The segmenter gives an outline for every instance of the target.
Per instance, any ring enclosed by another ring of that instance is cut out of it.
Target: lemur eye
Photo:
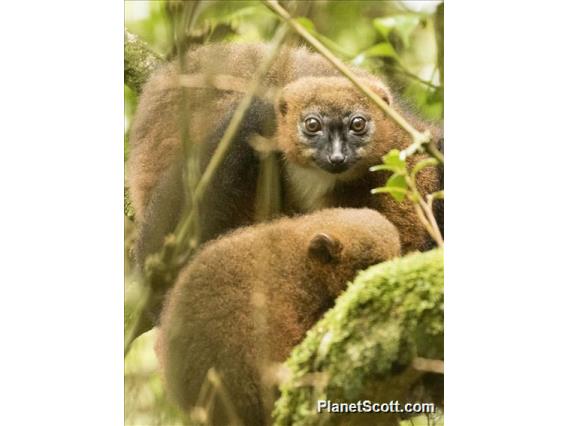
[[[364,118],[360,117],[356,117],[352,119],[350,126],[350,130],[354,131],[355,133],[359,133],[363,132],[366,128],[367,122]]]
[[[311,133],[315,133],[321,130],[322,129],[322,125],[320,121],[316,118],[312,117],[310,117],[305,120],[304,125],[306,130]]]

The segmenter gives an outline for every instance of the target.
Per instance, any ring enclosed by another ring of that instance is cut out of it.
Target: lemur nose
[[[329,161],[334,165],[338,165],[344,163],[345,161],[345,155],[341,154],[343,153],[335,152],[329,157]]]

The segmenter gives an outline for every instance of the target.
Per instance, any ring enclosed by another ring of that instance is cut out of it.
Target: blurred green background
[[[443,119],[443,4],[439,1],[320,1],[280,2],[286,8],[295,7],[303,25],[344,62],[364,68],[383,77],[409,108],[425,118],[437,121]],[[125,360],[125,425],[184,425],[183,416],[167,400],[159,377],[157,361],[154,352],[155,330],[138,338]],[[278,22],[277,18],[258,1],[203,1],[199,16],[189,37],[194,42],[231,41],[240,42],[269,41]],[[179,1],[154,1],[126,0],[125,5],[125,27],[150,45],[153,50],[165,59],[171,59],[176,53],[172,35],[172,16],[184,5]],[[134,225],[131,217],[125,217],[125,327],[129,326],[133,310],[141,296],[140,280],[136,273],[130,253],[134,237]],[[137,103],[136,94],[125,85],[125,160],[128,154],[128,131]],[[421,417],[402,423],[408,425],[443,425],[443,418],[431,419]]]

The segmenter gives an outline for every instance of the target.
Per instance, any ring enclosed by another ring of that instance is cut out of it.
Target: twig
[[[317,51],[325,58],[363,93],[379,107],[405,131],[409,134],[413,142],[411,146],[414,152],[424,146],[428,151],[432,138],[429,131],[420,132],[413,127],[407,120],[395,110],[390,107],[384,100],[358,79],[356,75],[307,30],[291,17],[289,13],[275,0],[261,0],[267,7],[275,13],[291,27],[301,36]],[[443,163],[443,155],[441,158],[435,157]]]
[[[374,166],[369,169],[371,172],[382,171],[390,171],[395,176],[404,177],[405,187],[396,187],[387,185],[382,187],[375,188],[371,190],[372,194],[388,193],[394,196],[393,194],[401,194],[401,200],[406,197],[413,203],[418,219],[439,247],[443,247],[443,238],[433,212],[433,199],[443,199],[444,191],[439,191],[431,194],[427,194],[425,200],[416,183],[417,174],[426,167],[438,166],[438,161],[433,158],[427,158],[418,162],[413,168],[410,174],[408,173],[407,164],[403,163],[404,165],[383,164]],[[393,150],[392,154],[397,155],[396,150]],[[385,157],[382,158],[386,162]]]
[[[431,206],[424,202],[423,198],[419,196],[419,204],[421,209],[424,213],[428,222],[431,226],[430,234],[436,242],[439,247],[443,247],[444,243],[443,238],[440,231]]]
[[[153,319],[149,314],[157,304],[162,303],[161,298],[166,287],[172,280],[175,275],[172,267],[175,250],[175,240],[172,235],[168,235],[165,239],[161,251],[148,257],[144,266],[144,283],[142,296],[134,311],[132,325],[125,337],[124,352],[124,356],[127,355],[135,339],[153,327]]]
[[[219,396],[227,412],[229,419],[229,424],[232,425],[242,426],[242,423],[232,402],[229,394],[227,390],[223,384],[221,378],[214,368],[210,368],[207,373],[207,379],[212,385],[214,389]]]
[[[434,158],[444,165],[444,155],[440,152],[436,146],[434,141],[430,139],[426,141],[427,140],[421,139],[423,140],[416,140],[409,146],[405,149],[400,152],[400,157],[403,161],[417,152],[424,150]]]
[[[414,207],[419,220],[430,236],[435,240],[437,245],[441,247],[443,247],[443,241],[439,241],[435,238],[436,232],[434,232],[434,229],[431,223],[428,219],[424,212],[419,203],[414,203]]]
[[[206,422],[208,417],[209,411],[208,406],[212,398],[212,388],[211,383],[207,376],[203,381],[199,391],[195,406],[191,409],[191,418],[196,421],[202,423]]]
[[[431,359],[416,357],[412,362],[412,366],[415,370],[419,371],[435,373],[440,374],[444,374],[444,361],[440,360]]]
[[[425,80],[421,78],[407,69],[400,63],[396,64],[392,64],[385,63],[384,66],[392,69],[396,72],[398,72],[405,76],[433,89],[440,89],[443,87],[435,84],[430,81]]]
[[[172,13],[172,43],[178,53],[177,61],[180,74],[184,74],[187,67],[185,53],[186,34],[190,34],[196,21],[201,4],[201,0],[196,0],[190,2],[182,3],[181,7],[182,13],[180,14]],[[194,175],[190,174],[189,160],[194,149],[191,143],[189,131],[185,123],[186,118],[182,112],[187,110],[188,100],[188,96],[187,91],[182,89],[180,92],[180,112],[178,116],[179,127],[184,155],[186,160],[184,164],[184,176],[188,177],[187,182],[187,190],[193,189],[195,185]]]
[[[131,348],[134,341],[137,337],[150,329],[145,322],[144,311],[148,302],[149,297],[150,293],[150,288],[144,287],[142,296],[136,306],[132,315],[134,317],[133,324],[129,329],[125,335],[124,350],[124,358],[128,354]],[[140,332],[141,329],[144,329],[144,331]]]
[[[443,247],[444,243],[442,235],[435,217],[433,213],[433,198],[443,198],[443,191],[427,195],[425,201],[416,185],[416,175],[418,171],[414,170],[411,174],[406,173],[404,176],[407,184],[411,192],[411,200],[414,204],[417,215],[421,223],[439,247]],[[436,163],[433,159],[423,160],[430,165],[434,165],[430,162]]]
[[[177,87],[181,86],[191,88],[209,88],[223,91],[243,93],[247,93],[249,86],[249,81],[245,79],[227,74],[217,74],[213,75],[207,74],[195,73],[193,74],[184,74],[179,76],[177,84],[169,82],[165,84],[161,88]],[[276,97],[276,89],[259,84],[254,95],[260,97],[269,101],[273,101]]]

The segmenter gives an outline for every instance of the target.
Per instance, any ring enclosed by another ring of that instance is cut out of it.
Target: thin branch
[[[436,159],[443,165],[444,163],[444,154],[440,151],[436,145],[435,141],[431,140],[424,148],[426,152]]]
[[[396,199],[398,198],[393,195],[398,193],[402,196],[400,201],[406,197],[409,201],[413,203],[418,219],[429,234],[439,247],[443,247],[443,238],[433,212],[433,199],[443,199],[443,191],[438,191],[431,194],[426,194],[426,200],[425,200],[416,183],[417,174],[426,167],[438,166],[438,163],[436,159],[430,157],[418,162],[409,174],[406,162],[404,167],[390,164],[383,164],[374,166],[369,169],[371,172],[382,171],[394,172],[393,176],[400,176],[404,178],[406,188],[391,186],[386,186],[375,188],[371,190],[371,194],[389,193]]]
[[[427,220],[431,226],[431,235],[436,242],[439,247],[443,247],[444,244],[443,239],[433,212],[432,207],[425,202],[422,197],[419,197],[419,204]]]
[[[188,47],[187,42],[186,35],[191,33],[196,21],[200,7],[202,6],[201,0],[197,0],[181,4],[181,13],[173,13],[171,17],[172,21],[172,44],[178,53],[178,58],[177,58],[179,73],[184,74],[187,68],[186,59],[184,53]],[[194,188],[196,179],[193,174],[189,173],[190,170],[188,162],[194,149],[191,143],[189,131],[185,123],[186,118],[182,112],[187,110],[188,100],[188,95],[187,91],[182,89],[180,92],[180,112],[178,115],[178,121],[183,150],[186,161],[184,164],[184,176],[188,178],[186,182],[186,190],[190,190]]]
[[[428,372],[440,374],[444,374],[444,360],[438,360],[416,357],[412,362],[413,368],[418,371]]]
[[[428,233],[436,242],[439,247],[443,247],[443,240],[438,240],[436,237],[436,232],[435,232],[431,222],[428,219],[424,211],[421,207],[419,203],[414,203],[415,210],[419,220]]]
[[[421,223],[438,246],[442,248],[444,245],[444,241],[433,211],[433,198],[441,198],[440,191],[436,192],[435,195],[430,194],[426,196],[426,202],[417,187],[415,180],[417,172],[414,171],[410,175],[406,172],[405,177],[407,185],[412,193],[410,198],[414,205],[418,217]]]
[[[214,89],[222,91],[242,93],[247,93],[249,89],[249,80],[227,74],[214,74],[216,75],[197,73],[192,74],[187,74],[179,75],[177,84],[168,82],[163,87],[165,88],[172,87],[205,88]],[[268,101],[275,101],[277,89],[259,84],[255,90],[254,95]]]
[[[405,149],[400,152],[400,159],[404,160],[413,155],[417,152],[424,150],[434,158],[444,165],[444,155],[440,152],[436,146],[435,141],[431,140],[426,141],[424,140],[416,140],[409,146]]]
[[[128,354],[136,338],[151,328],[146,324],[144,312],[150,296],[151,289],[147,287],[143,287],[142,291],[142,295],[137,303],[132,315],[134,318],[133,323],[127,331],[124,341],[124,358]]]
[[[223,404],[229,418],[229,426],[241,426],[242,422],[239,417],[230,396],[221,379],[215,368],[210,368],[207,373],[207,379],[211,384],[219,396],[221,401]]]
[[[124,357],[128,354],[135,339],[153,327],[153,319],[148,316],[148,311],[151,311],[156,304],[161,302],[156,289],[162,287],[172,281],[174,275],[170,269],[169,265],[173,264],[173,258],[175,251],[175,240],[172,235],[168,235],[165,240],[160,253],[149,256],[144,266],[144,283],[142,296],[133,313],[134,320],[125,337],[124,352]]]
[[[422,84],[433,89],[440,89],[443,87],[430,82],[432,81],[425,80],[421,78],[407,69],[400,63],[396,64],[390,64],[386,63],[383,65],[387,68],[391,68],[396,72],[402,73],[401,74]]]
[[[181,73],[177,78],[154,82],[154,90],[160,91],[171,89],[178,89],[181,87],[193,89],[211,89],[228,92],[247,93],[249,88],[250,79],[238,77],[228,74],[215,74],[197,73],[185,74]],[[255,96],[270,102],[272,102],[276,99],[279,90],[276,88],[259,84],[254,94]]]

